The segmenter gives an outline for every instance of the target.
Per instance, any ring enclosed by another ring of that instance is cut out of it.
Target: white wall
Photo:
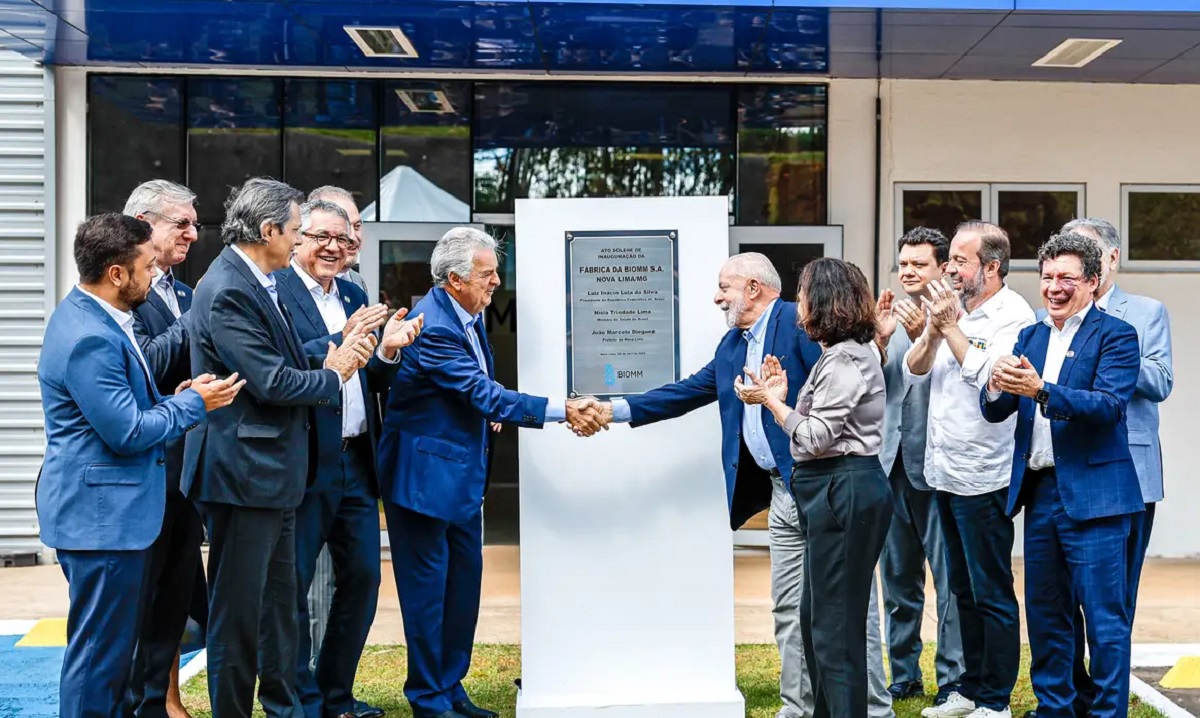
[[[87,210],[87,95],[86,74],[83,68],[60,68],[54,68],[56,89],[57,185],[57,244],[56,289],[60,302],[79,281],[73,253],[73,242],[77,226],[85,219]],[[103,171],[98,169],[96,181],[103,181]]]
[[[894,288],[893,254],[898,228],[893,227],[894,182],[993,182],[1086,183],[1086,212],[1121,225],[1120,187],[1130,183],[1200,183],[1200,142],[1196,142],[1200,103],[1200,87],[955,81],[885,81],[882,86],[884,104],[882,238],[881,273]],[[1126,271],[1119,280],[1123,289],[1162,300],[1171,314],[1176,381],[1173,394],[1161,409],[1167,499],[1158,508],[1150,554],[1177,557],[1200,555],[1200,526],[1193,507],[1200,502],[1200,481],[1194,480],[1189,440],[1198,427],[1187,408],[1200,402],[1200,377],[1187,370],[1188,361],[1200,348],[1200,326],[1188,322],[1200,285],[1200,273],[1141,273]],[[832,217],[847,224],[847,259],[871,254],[871,239],[857,217],[873,215],[873,166],[865,168],[860,143],[873,142],[874,113],[864,107],[874,99],[875,82],[834,81],[831,90],[830,140]],[[1011,274],[1011,285],[1039,307],[1035,273],[1026,271]]]

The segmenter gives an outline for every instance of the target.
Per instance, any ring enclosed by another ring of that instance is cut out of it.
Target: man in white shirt
[[[281,299],[290,307],[305,353],[312,358],[323,357],[330,342],[339,342],[348,331],[372,331],[387,323],[377,357],[343,384],[341,406],[319,407],[314,412],[317,440],[316,475],[296,513],[296,559],[300,637],[297,666],[297,694],[308,718],[331,716],[366,718],[382,716],[382,710],[354,701],[352,690],[356,670],[376,610],[381,564],[375,449],[380,420],[372,393],[386,389],[399,359],[399,350],[411,342],[420,329],[421,319],[405,322],[400,311],[389,320],[385,305],[368,305],[366,296],[351,282],[337,279],[352,241],[347,213],[331,201],[309,201],[300,208],[300,234],[302,239],[289,268],[275,272]],[[332,559],[335,584],[325,639],[319,649],[311,649],[308,630],[309,594],[319,554],[327,548]]]
[[[342,271],[336,276],[340,279],[344,279],[352,282],[370,297],[370,292],[363,276],[355,269],[358,265],[358,257],[364,241],[363,224],[360,213],[352,193],[338,186],[326,185],[313,190],[308,197],[308,201],[325,200],[338,205],[348,216],[351,228],[350,235],[352,242],[346,249],[346,260]]]
[[[998,360],[986,390],[980,392],[983,416],[992,423],[1017,417],[1007,514],[1024,510],[1026,619],[1032,659],[1031,680],[1040,718],[1073,718],[1079,687],[1073,677],[1075,605],[1082,605],[1096,693],[1087,714],[1099,718],[1123,718],[1128,714],[1132,613],[1128,599],[1127,556],[1131,523],[1145,508],[1128,439],[1126,410],[1140,379],[1139,335],[1130,324],[1094,307],[1092,299],[1100,277],[1101,253],[1092,238],[1070,233],[1053,237],[1039,250],[1042,298],[1048,314],[1044,321],[1022,331],[1011,355]]]
[[[950,587],[958,602],[965,667],[960,686],[942,705],[923,709],[925,718],[1010,718],[1009,700],[1017,678],[1020,656],[1019,609],[1013,586],[1011,556],[1015,529],[1005,509],[1012,462],[1014,417],[1000,424],[986,423],[979,408],[979,393],[986,384],[996,359],[1010,354],[1021,329],[1034,322],[1034,313],[1026,301],[1004,284],[1010,260],[1010,245],[1006,233],[994,224],[975,220],[960,225],[952,241],[947,272],[951,280],[930,283],[931,297],[922,299],[929,317],[925,330],[905,356],[903,368],[908,383],[931,383],[924,472],[927,483],[937,491],[938,512],[944,530]]]

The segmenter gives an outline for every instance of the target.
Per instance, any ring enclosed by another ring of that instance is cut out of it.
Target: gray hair
[[[736,276],[758,281],[761,285],[772,288],[776,291],[783,291],[780,276],[770,260],[765,255],[755,252],[736,254],[725,262],[725,268]]]
[[[195,192],[184,186],[167,180],[157,179],[139,184],[130,194],[123,210],[123,214],[133,217],[150,213],[161,213],[169,205],[188,205],[193,204],[197,196]]]
[[[337,186],[329,185],[325,185],[312,190],[309,194],[307,199],[310,203],[316,200],[329,200],[335,198],[339,198],[347,200],[352,204],[356,204],[353,194],[347,190]]]
[[[956,230],[956,234],[963,232],[973,232],[980,235],[981,243],[978,252],[978,258],[983,266],[995,261],[999,263],[999,275],[1001,279],[1005,278],[1009,272],[1011,253],[1010,240],[1005,230],[993,223],[980,220],[971,220],[959,224]]]
[[[1103,218],[1086,217],[1088,218],[1075,219],[1065,224],[1060,230],[1060,234],[1078,233],[1079,229],[1088,230],[1104,242],[1108,249],[1119,249],[1121,244],[1118,230],[1113,224]]]
[[[305,232],[310,228],[312,221],[312,216],[314,213],[321,212],[332,214],[336,216],[344,222],[346,226],[346,234],[350,232],[350,224],[348,215],[340,206],[330,201],[321,199],[313,200],[311,199],[300,206],[300,218],[301,220],[300,231]]]
[[[432,277],[436,286],[443,287],[449,282],[450,274],[455,274],[464,279],[469,279],[473,270],[475,253],[480,250],[489,250],[499,254],[499,242],[486,233],[472,227],[455,227],[446,232],[436,244],[430,261]]]
[[[1076,233],[1064,233],[1054,235],[1039,249],[1038,256],[1039,273],[1045,262],[1066,255],[1076,256],[1082,264],[1084,279],[1099,279],[1102,269],[1102,254],[1100,249],[1092,238]]]
[[[221,237],[224,244],[266,244],[264,233],[271,226],[283,227],[290,221],[292,206],[303,201],[303,194],[287,184],[266,178],[259,177],[248,180],[240,187],[233,189],[225,205],[226,217],[221,227]]]

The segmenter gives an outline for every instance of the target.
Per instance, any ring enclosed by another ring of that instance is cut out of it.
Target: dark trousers
[[[1090,672],[1097,689],[1088,715],[1104,718],[1127,715],[1131,648],[1131,613],[1127,594],[1129,571],[1126,556],[1131,517],[1124,515],[1081,521],[1070,518],[1063,506],[1053,470],[1028,473],[1026,481],[1032,484],[1025,505],[1026,610],[1031,654],[1031,682],[1038,701],[1038,717],[1071,718],[1075,712],[1076,691],[1073,677],[1075,652],[1076,606],[1081,604],[1091,661]]]
[[[868,684],[866,653],[866,622],[873,576],[893,514],[891,489],[877,457],[844,456],[797,463],[792,471],[791,488],[807,540],[801,608],[801,628],[807,664],[814,693],[814,718],[867,718]]]
[[[887,535],[880,561],[886,617],[888,655],[893,683],[922,682],[922,675],[919,663],[923,645],[920,633],[925,603],[926,562],[928,561],[936,587],[938,626],[935,666],[938,686],[942,688],[957,684],[963,672],[963,651],[956,599],[950,589],[947,574],[945,543],[934,492],[914,487],[904,468],[901,452],[897,453],[889,478],[895,501],[896,512]]]
[[[294,717],[301,709],[294,688],[297,645],[295,538],[295,510],[259,509],[215,503],[199,504],[208,528],[210,547],[208,568],[209,614],[206,643],[208,662],[208,685],[213,718],[248,718],[252,711],[256,675],[259,680],[258,698],[266,715]]]
[[[468,698],[461,682],[469,670],[479,609],[482,571],[482,511],[464,523],[451,523],[407,510],[389,501],[384,501],[393,566],[408,649],[408,671],[404,692],[412,707],[415,718],[427,718],[452,709],[453,704]]]
[[[1127,544],[1128,574],[1127,595],[1131,627],[1134,620],[1141,575],[1146,556],[1154,522],[1156,503],[1146,503],[1144,512],[1130,515],[1130,530]],[[1089,674],[1085,659],[1086,637],[1084,617],[1081,607],[1077,606],[1075,613],[1075,657],[1073,670],[1076,693],[1074,705],[1076,715],[1082,718],[1090,713],[1098,688]]]
[[[369,493],[369,447],[357,448],[353,443],[342,455],[341,476],[335,486],[307,493],[296,515],[297,596],[299,639],[297,658],[297,690],[307,718],[340,715],[354,710],[353,685],[360,658],[376,612],[381,568],[380,531],[377,500]],[[312,642],[309,626],[308,593],[313,581],[319,554],[328,543],[334,571],[334,591],[324,639],[317,657],[315,672],[310,669]]]
[[[148,549],[137,551],[76,551],[59,549],[57,555],[68,584],[70,603],[67,624],[67,641],[60,678],[60,718],[117,718],[126,715],[126,698],[143,609],[150,553]]]
[[[151,545],[146,603],[139,642],[135,654],[133,675],[130,682],[129,703],[140,718],[167,718],[165,705],[170,675],[192,605],[194,592],[205,592],[202,575],[200,585],[196,586],[197,566],[201,559],[200,549],[204,531],[202,521],[193,503],[176,490],[168,490],[163,526],[157,540]]]
[[[960,693],[980,706],[999,711],[1008,707],[1018,674],[1020,659],[1019,606],[1015,594],[1011,558],[1014,536],[1013,521],[1006,513],[1008,487],[984,494],[964,496],[937,491],[938,510],[945,537],[950,587],[957,600],[964,653],[964,671],[960,684]]]

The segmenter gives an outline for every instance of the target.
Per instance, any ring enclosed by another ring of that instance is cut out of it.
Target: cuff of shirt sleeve
[[[989,389],[986,393],[986,397],[988,402],[994,402],[998,400],[1001,396],[1003,392],[994,392]]]
[[[566,420],[566,413],[565,400],[560,400],[550,399],[547,404],[545,414],[545,423],[554,423],[561,422]]]
[[[327,369],[332,372],[333,372],[337,379],[339,383],[339,389],[344,388],[345,382],[341,374],[337,371],[333,369]]]
[[[786,416],[782,425],[783,430],[790,439],[798,425],[803,421],[804,417],[796,411],[792,411]]]
[[[402,350],[397,350],[393,359],[389,359],[384,355],[382,347],[379,347],[376,352],[377,358],[381,361],[388,364],[398,364],[401,358]]]
[[[627,423],[631,422],[631,410],[627,400],[617,398],[612,400],[613,422],[618,423]]]

